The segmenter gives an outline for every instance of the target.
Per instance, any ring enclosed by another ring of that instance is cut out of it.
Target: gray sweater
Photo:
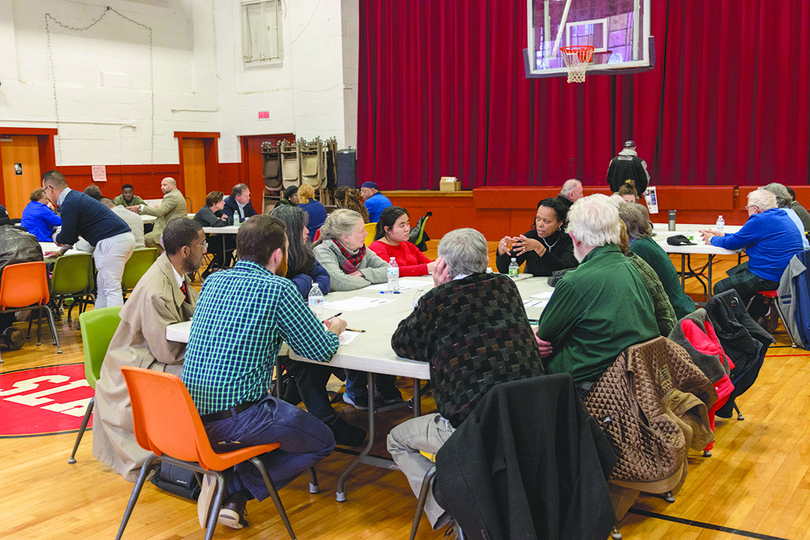
[[[325,240],[314,248],[314,254],[316,259],[328,272],[331,281],[330,288],[336,291],[346,291],[359,289],[374,283],[382,283],[387,281],[387,269],[389,265],[370,249],[366,248],[366,253],[358,267],[363,276],[350,276],[343,271],[341,265],[346,259],[338,247],[332,240]]]

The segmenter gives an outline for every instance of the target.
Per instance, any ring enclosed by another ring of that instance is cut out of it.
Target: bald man
[[[128,207],[129,210],[142,215],[151,215],[157,217],[152,231],[144,236],[144,242],[147,247],[160,247],[160,237],[167,223],[176,218],[187,218],[186,204],[184,196],[177,188],[175,179],[171,177],[166,177],[161,182],[161,189],[164,194],[163,200],[159,206],[155,207],[151,207],[145,204],[141,205]]]

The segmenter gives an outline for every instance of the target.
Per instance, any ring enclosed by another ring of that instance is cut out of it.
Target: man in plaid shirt
[[[338,336],[346,327],[345,321],[335,318],[327,321],[328,330],[308,308],[294,284],[285,278],[287,242],[285,226],[279,219],[266,215],[257,215],[248,219],[239,230],[236,241],[240,259],[233,269],[213,274],[206,280],[197,303],[186,352],[182,378],[200,414],[214,450],[222,452],[269,443],[280,443],[280,449],[264,455],[262,459],[276,487],[280,489],[319,460],[329,455],[335,447],[334,435],[325,424],[304,410],[272,397],[268,392],[279,347],[285,341],[301,356],[317,361],[329,362],[338,349]],[[236,466],[226,497],[226,502],[218,516],[219,523],[234,528],[245,526],[245,502],[255,497],[260,500],[270,496],[259,472],[250,462]],[[205,526],[217,485],[206,475],[198,505],[201,526]]]

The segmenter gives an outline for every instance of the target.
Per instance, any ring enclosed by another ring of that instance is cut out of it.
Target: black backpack
[[[152,483],[160,489],[175,495],[194,501],[198,499],[201,489],[199,482],[194,472],[171,464],[166,462],[162,462],[159,468],[151,479]]]

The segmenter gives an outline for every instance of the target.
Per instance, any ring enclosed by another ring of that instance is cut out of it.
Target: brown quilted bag
[[[717,400],[711,383],[693,363],[684,349],[662,336],[644,343],[630,347],[623,352],[594,385],[583,401],[610,441],[618,459],[610,482],[652,493],[664,493],[675,488],[686,473],[687,442],[682,429],[665,412],[662,405],[664,395],[673,388],[694,394],[709,407]]]

